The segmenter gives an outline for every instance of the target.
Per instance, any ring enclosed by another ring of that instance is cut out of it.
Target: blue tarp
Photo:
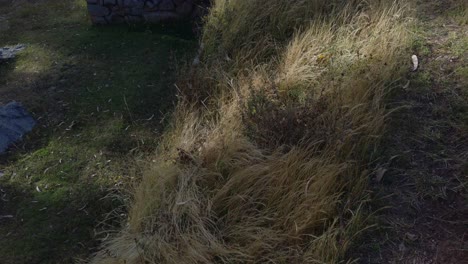
[[[21,139],[23,135],[32,130],[36,123],[36,122],[31,116],[23,107],[22,105],[16,102],[11,102],[4,106],[0,106],[0,154],[6,151],[9,146],[13,143]]]

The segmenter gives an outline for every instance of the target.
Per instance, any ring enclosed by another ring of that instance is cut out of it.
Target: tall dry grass
[[[205,49],[204,63],[179,83],[182,98],[154,162],[136,188],[126,228],[106,243],[104,249],[90,262],[95,263],[330,263],[351,262],[347,254],[366,227],[366,187],[372,169],[368,166],[385,126],[386,114],[385,95],[406,70],[407,48],[410,43],[407,1],[357,1],[216,0],[207,18],[203,39]]]
[[[457,4],[453,5],[458,7],[454,9],[456,10],[452,10],[452,15],[457,22],[461,25],[468,25],[468,4],[466,1],[460,0],[455,0],[455,3]]]

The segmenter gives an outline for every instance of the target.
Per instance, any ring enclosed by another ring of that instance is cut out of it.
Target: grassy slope
[[[92,263],[331,263],[353,261],[348,251],[356,246],[357,238],[366,227],[367,181],[375,173],[370,162],[376,159],[378,142],[384,128],[388,110],[384,100],[393,87],[403,85],[410,65],[403,63],[410,57],[408,27],[412,24],[406,11],[410,8],[402,1],[392,5],[385,1],[352,1],[343,6],[339,1],[298,1],[293,5],[287,0],[263,1],[219,1],[215,2],[204,29],[203,42],[205,50],[202,64],[186,79],[179,81],[184,100],[179,103],[174,121],[157,153],[156,162],[145,175],[136,191],[126,228],[106,244]]]
[[[0,12],[10,26],[0,30],[0,45],[26,43],[29,47],[14,60],[0,65],[0,104],[15,100],[22,102],[39,121],[38,127],[22,142],[12,148],[7,156],[1,157],[0,170],[2,174],[0,181],[3,198],[0,202],[0,215],[13,215],[14,219],[0,219],[0,263],[70,263],[72,258],[86,255],[96,244],[95,239],[106,235],[94,232],[118,223],[118,219],[110,219],[104,215],[122,205],[122,199],[114,195],[120,188],[139,175],[138,161],[143,161],[145,153],[151,152],[157,143],[164,119],[173,106],[175,89],[172,85],[176,63],[193,52],[196,45],[190,31],[172,28],[128,27],[92,28],[89,24],[84,1],[68,1],[4,2],[0,7]],[[104,219],[108,220],[96,228],[97,224]]]
[[[403,23],[403,32],[415,31],[413,42],[408,44],[398,28],[400,21],[393,21],[376,32],[360,23],[375,25],[374,14],[364,8],[363,14],[350,12],[352,33],[339,23],[339,15],[332,13],[338,22],[332,27],[317,22],[291,39],[292,28],[303,23],[302,19],[321,12],[321,1],[291,3],[283,1],[218,1],[207,20],[204,37],[206,65],[192,77],[186,100],[202,100],[201,109],[181,105],[173,129],[167,135],[167,147],[159,151],[164,156],[143,179],[143,183],[137,190],[127,230],[108,244],[104,255],[95,259],[96,263],[140,262],[173,263],[231,263],[235,262],[316,263],[334,263],[359,258],[360,263],[462,263],[466,258],[466,111],[466,8],[461,1],[418,1],[414,20],[416,28]],[[375,210],[389,205],[393,207],[369,223],[381,224],[380,232],[361,237],[364,217],[361,206],[367,197],[361,192],[371,178],[373,183],[370,190],[379,193],[369,207]],[[384,113],[378,111],[379,105],[395,111],[388,115],[382,145],[376,149],[372,139],[379,138]],[[419,71],[411,73],[406,63],[414,52],[422,60]],[[374,88],[385,93],[383,97],[375,95],[358,99],[363,89],[372,95]],[[353,38],[369,32],[372,37],[362,42]],[[350,148],[337,148],[332,138],[337,134],[340,143]],[[376,128],[370,132],[357,129],[353,125]],[[365,108],[375,120],[354,109]],[[360,243],[367,246],[361,251],[353,247]],[[387,10],[390,17],[403,17],[392,12]],[[372,86],[364,81],[375,78]],[[335,90],[346,96],[336,97]],[[349,89],[335,89],[337,84]],[[313,141],[313,147],[303,148]],[[392,47],[392,40],[400,42]],[[373,10],[383,10],[377,5]],[[205,70],[210,77],[204,78]]]

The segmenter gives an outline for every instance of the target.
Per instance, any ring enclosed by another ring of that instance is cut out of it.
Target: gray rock
[[[146,7],[147,7],[151,9],[156,8],[160,1],[158,0],[149,0],[145,2]]]
[[[103,6],[97,5],[88,4],[88,10],[90,15],[93,16],[105,16],[109,15],[110,11],[108,8]]]
[[[103,0],[103,5],[116,5],[116,0]]]
[[[141,16],[143,13],[143,9],[141,8],[129,8],[127,14],[133,16]]]
[[[123,2],[123,6],[126,7],[139,8],[143,8],[144,6],[144,1],[138,0],[124,0]]]
[[[158,23],[166,21],[176,21],[180,19],[180,16],[173,12],[152,12],[150,13],[146,13],[143,15],[145,19],[148,23]]]
[[[144,21],[142,17],[141,16],[137,16],[127,15],[129,16],[125,16],[125,21],[130,24],[135,24],[142,23]]]
[[[198,5],[203,3],[208,0],[87,0],[89,13],[93,24],[101,24],[120,23],[124,20],[128,23],[139,23],[145,21],[149,23],[169,22],[179,20],[196,18],[199,13],[197,9]]]
[[[110,16],[106,17],[106,20],[111,23],[120,24],[118,23],[123,23],[125,22],[125,18],[126,17],[115,14],[111,14]]]
[[[0,60],[2,60],[11,59],[15,57],[17,53],[21,51],[27,47],[23,44],[21,44],[14,46],[10,47],[6,47],[0,48]]]
[[[32,130],[36,124],[36,122],[31,116],[23,107],[22,105],[16,102],[12,102],[0,108],[0,154],[6,151],[7,148],[13,143],[21,139],[23,135]]]
[[[162,0],[162,1],[159,5],[159,9],[162,11],[170,11],[175,9],[175,5],[172,0]]]
[[[190,15],[193,9],[193,4],[189,2],[184,2],[177,6],[176,11],[176,12],[182,16],[186,16]]]

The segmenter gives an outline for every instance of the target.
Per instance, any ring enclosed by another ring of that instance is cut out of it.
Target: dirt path
[[[468,106],[468,25],[463,22],[462,1],[426,1],[418,2],[419,24],[419,35],[414,47],[421,63],[420,69],[409,76],[409,87],[396,89],[392,106],[405,106],[404,110],[398,111],[393,117],[384,141],[385,159],[382,165],[383,179],[375,183],[374,189],[378,197],[385,197],[376,205],[390,207],[379,218],[385,228],[369,239],[371,245],[366,248],[367,253],[360,256],[361,263],[468,263],[468,211],[467,202],[468,116],[467,112]]]

